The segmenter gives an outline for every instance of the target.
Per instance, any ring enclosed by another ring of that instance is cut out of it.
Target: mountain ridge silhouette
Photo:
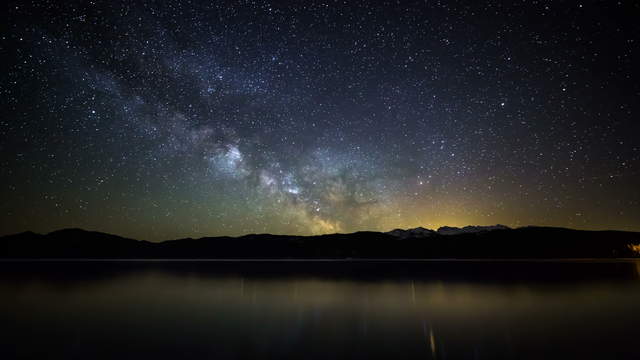
[[[504,258],[603,258],[640,257],[637,248],[640,243],[640,232],[605,230],[594,231],[552,227],[529,226],[512,229],[502,225],[485,227],[468,226],[463,228],[443,227],[436,231],[422,228],[381,232],[365,231],[307,236],[291,235],[251,234],[235,237],[227,236],[177,239],[154,242],[133,239],[111,234],[74,228],[63,229],[40,235],[29,231],[0,237],[0,259],[149,259],[153,258],[174,259],[406,259],[430,259],[453,258],[469,259]]]

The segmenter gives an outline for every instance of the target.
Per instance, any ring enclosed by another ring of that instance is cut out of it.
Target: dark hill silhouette
[[[313,236],[296,236],[255,234],[238,237],[208,237],[196,239],[187,238],[156,243],[125,238],[104,233],[73,229],[60,230],[45,235],[28,232],[0,237],[0,258],[10,259],[25,258],[65,258],[122,259],[131,258],[204,259],[208,258],[227,259],[267,259],[271,258],[312,259],[376,258],[380,259],[467,258],[598,258],[639,257],[640,254],[631,247],[640,244],[640,233],[617,231],[588,231],[546,227],[526,227],[514,229],[499,226],[495,227],[462,228],[467,230],[447,235],[421,228],[406,230],[412,236],[404,236],[403,230],[395,230],[389,233],[375,232],[362,232]]]

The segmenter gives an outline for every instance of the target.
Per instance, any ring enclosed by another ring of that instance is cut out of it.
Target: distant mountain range
[[[196,239],[189,238],[155,243],[125,238],[114,235],[77,229],[66,229],[44,234],[27,232],[0,237],[0,259],[46,259],[65,258],[114,259],[147,258],[180,259],[346,259],[371,259],[504,258],[603,258],[640,257],[640,233],[617,231],[588,231],[546,227],[525,227],[513,229],[502,225],[491,226],[441,227],[437,231],[419,227],[405,230],[397,229],[387,232],[362,232],[313,236],[298,236],[255,234],[238,237],[208,237]]]
[[[505,230],[510,228],[500,224],[492,226],[466,226],[462,228],[445,226],[440,228],[436,231],[420,227],[405,230],[403,229],[395,229],[386,233],[393,236],[404,239],[409,238],[414,238],[429,237],[437,235],[456,235],[466,233],[475,233],[496,230]]]

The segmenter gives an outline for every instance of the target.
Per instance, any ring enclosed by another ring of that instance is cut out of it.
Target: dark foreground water
[[[640,263],[632,261],[575,262],[356,262],[281,263],[239,262],[62,262],[0,263],[0,358],[75,359],[206,359],[335,359],[339,358],[438,359],[640,359]]]

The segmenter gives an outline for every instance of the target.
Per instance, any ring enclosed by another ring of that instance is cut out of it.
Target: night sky
[[[28,230],[46,232],[70,226],[150,240],[253,233],[310,234],[401,228],[502,224],[511,226],[548,225],[587,229],[640,230],[640,4],[636,1],[569,2],[553,1],[488,2],[462,1],[311,1],[287,2],[179,1],[58,1],[11,2],[3,13],[1,46],[2,62],[0,136],[0,235]]]

